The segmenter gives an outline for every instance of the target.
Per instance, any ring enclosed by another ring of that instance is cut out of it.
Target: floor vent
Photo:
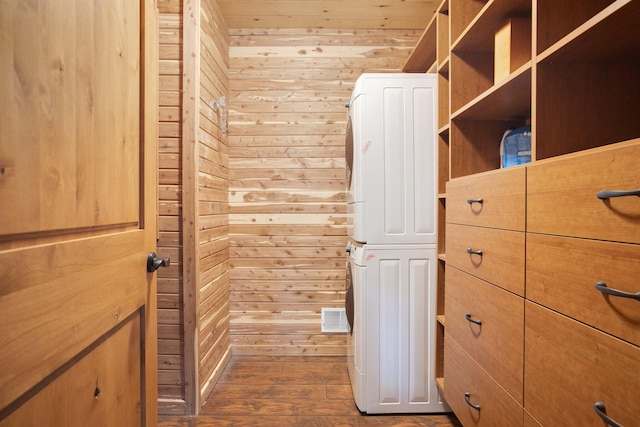
[[[343,308],[321,308],[322,319],[321,330],[322,333],[347,333],[349,329],[345,309]]]

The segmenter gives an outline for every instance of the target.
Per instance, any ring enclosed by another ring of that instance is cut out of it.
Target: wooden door
[[[155,274],[146,272],[147,254],[154,251],[156,242],[157,12],[155,0],[0,0],[0,425],[43,426],[156,425],[157,392]]]

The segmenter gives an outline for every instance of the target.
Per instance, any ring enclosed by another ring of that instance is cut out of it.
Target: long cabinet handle
[[[466,391],[464,395],[465,401],[469,406],[478,411],[480,411],[481,407],[480,404],[475,404],[471,403],[470,398],[470,393]]]
[[[482,321],[478,319],[473,319],[471,315],[471,313],[466,313],[465,316],[466,320],[470,322],[481,326],[482,325]]]
[[[467,203],[470,205],[472,205],[474,203],[483,204],[483,198],[478,198],[474,199],[467,199]]]
[[[623,426],[611,418],[607,415],[605,406],[603,402],[596,402],[594,405],[594,409],[597,415],[608,425],[612,427],[623,427]]]
[[[481,256],[483,255],[483,251],[481,250],[474,250],[470,247],[466,249],[466,252],[471,255],[477,255]]]
[[[640,189],[635,190],[602,190],[597,193],[597,197],[602,200],[617,197],[637,196],[640,197]]]
[[[604,294],[620,297],[633,299],[640,302],[640,292],[635,293],[631,293],[607,287],[606,283],[602,281],[596,283],[595,288]]]

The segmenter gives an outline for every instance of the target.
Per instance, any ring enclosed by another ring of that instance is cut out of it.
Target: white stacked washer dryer
[[[432,74],[363,74],[358,79],[348,105],[349,109],[346,142],[348,209],[347,287],[346,308],[350,329],[348,336],[348,365],[355,402],[360,411],[370,413],[428,413],[449,411],[435,383],[436,292],[437,249],[437,146],[436,142],[437,76]]]

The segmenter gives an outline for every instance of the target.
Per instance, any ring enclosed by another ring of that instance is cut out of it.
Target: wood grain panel
[[[452,224],[448,223],[446,229],[447,263],[481,279],[489,281],[502,288],[524,297],[525,287],[525,233],[521,232],[470,226]],[[473,251],[481,251],[481,254],[469,254],[469,248]]]
[[[249,215],[238,214],[234,214],[229,224],[253,224],[257,225],[262,224],[277,225],[281,225],[285,224],[296,225],[310,224],[315,225],[321,224],[334,225],[342,225],[346,224],[346,215],[324,215],[316,213],[310,215],[306,215],[298,213],[293,213],[291,214],[263,215],[255,214],[247,214]]]
[[[232,169],[230,172],[230,177],[232,181],[248,179],[248,180],[265,178],[269,180],[281,180],[285,179],[302,180],[301,182],[305,183],[309,180],[345,179],[344,174],[344,170],[336,169],[323,169],[313,168],[297,169],[275,168],[269,168],[267,169],[258,169],[240,170]]]
[[[157,0],[158,10],[162,13],[179,14],[181,11],[182,2],[179,0]]]
[[[594,410],[595,402],[604,402],[607,414],[620,425],[631,426],[637,425],[640,404],[634,391],[640,387],[640,377],[635,373],[640,372],[640,347],[630,344],[531,302],[527,301],[525,305],[525,378],[524,401],[528,411],[544,426],[556,426],[572,424],[586,426],[599,426],[603,423]]]
[[[636,345],[640,345],[640,313],[636,300],[604,295],[596,289],[595,284],[603,281],[608,287],[632,294],[638,292],[637,278],[640,273],[640,266],[637,261],[640,257],[640,246],[636,245],[581,239],[542,235],[530,233],[527,237],[526,256],[526,292],[529,299]]]
[[[139,50],[136,25],[125,25],[92,1],[74,5],[72,13],[62,13],[51,4],[31,5],[18,11],[12,6],[4,5],[0,25],[3,29],[2,49],[3,53],[0,109],[5,113],[0,116],[0,125],[4,135],[0,149],[0,198],[9,209],[0,209],[0,234],[6,235],[101,227],[118,224],[138,222],[138,193],[113,191],[122,187],[138,188],[136,172],[139,162]],[[132,22],[140,21],[135,8],[123,8],[122,15]],[[60,30],[59,26],[77,28],[78,34],[86,34],[89,40]],[[35,20],[39,22],[38,36],[29,33]],[[94,174],[98,162],[105,166],[104,173]],[[113,141],[120,141],[123,151],[113,149]],[[71,141],[70,149],[62,149],[62,141]],[[104,13],[105,19],[96,18]]]
[[[361,46],[379,46],[414,47],[417,39],[421,35],[422,30],[409,29],[402,31],[390,31],[383,29],[319,29],[309,28],[302,30],[298,28],[268,28],[230,28],[229,32],[232,37],[230,41],[230,47],[239,46],[287,46],[298,45],[329,46],[354,45],[354,37],[358,37],[357,44]]]
[[[455,268],[449,268],[447,272],[447,297],[445,301],[446,325],[446,332],[453,339],[507,391],[519,404],[523,404],[524,299],[516,296],[489,283],[466,274]],[[481,321],[481,325],[474,324],[465,317],[468,313],[472,320]],[[497,353],[496,348],[502,349]]]
[[[387,72],[390,70],[399,70],[402,66],[406,56],[396,56],[386,57],[383,55],[374,55],[370,57],[353,57],[349,58],[341,57],[316,57],[313,61],[314,68],[323,69],[341,67],[347,67],[353,70],[359,74],[365,72]],[[309,60],[303,56],[282,58],[270,56],[265,56],[260,58],[230,58],[230,66],[234,68],[246,68],[259,66],[263,68],[279,69],[291,67],[296,68],[302,68]],[[329,90],[321,92],[323,96],[331,96],[332,92]]]
[[[234,192],[234,196],[241,194],[244,202],[248,199],[248,195],[261,193],[268,194],[272,192],[283,191],[289,192],[302,191],[313,188],[319,191],[323,194],[334,194],[341,191],[344,182],[342,180],[338,181],[307,180],[301,181],[290,180],[270,181],[250,181],[231,181],[230,184],[246,190],[240,193]],[[285,212],[289,210],[286,206],[271,204],[267,201],[264,203],[257,203],[252,206],[244,206],[240,203],[237,204],[233,203],[229,206],[229,210],[235,213],[258,213]],[[318,213],[325,212],[345,213],[346,210],[344,205],[339,203],[343,199],[339,197],[335,201],[323,203],[308,204],[296,207],[298,213],[311,212]]]
[[[418,29],[424,29],[435,13],[439,0],[387,0],[379,4],[373,5],[369,0],[353,0],[346,2],[339,0],[266,0],[219,0],[223,12],[231,28],[333,28],[351,30],[355,28]]]
[[[523,407],[516,401],[479,365],[447,334],[445,334],[444,368],[446,381],[444,392],[445,399],[463,425],[470,426],[492,426],[509,427],[522,425],[523,413]],[[464,398],[467,392],[470,404],[480,405],[480,412],[470,407]]]
[[[366,20],[366,24],[363,19],[348,15],[343,15],[341,18],[331,20],[316,16],[296,16],[294,20],[289,16],[270,16],[265,20],[265,24],[260,23],[259,26],[272,26],[276,28],[290,27],[297,28],[333,28],[337,27],[344,28],[360,28],[367,29],[372,27],[379,28],[400,29],[405,27],[418,28],[424,28],[428,19],[425,21],[420,17],[414,17],[412,21],[399,24],[389,24],[389,19],[381,16],[373,17]],[[239,27],[251,27],[256,25],[256,21],[255,17],[244,16],[234,20],[232,25]]]
[[[340,280],[344,275],[344,269],[331,269],[327,270],[323,269],[248,269],[242,269],[236,268],[231,271],[231,277],[232,285],[234,280]],[[301,302],[306,301],[309,297],[305,295],[301,295]]]
[[[87,425],[99,425],[108,420],[116,425],[140,425],[140,384],[142,376],[140,370],[140,329],[141,325],[139,313],[135,313],[133,317],[117,330],[111,339],[102,342],[86,356],[44,388],[44,390],[23,405],[7,418],[0,421],[3,427],[17,426],[58,425],[73,426],[80,420]]]
[[[640,138],[610,146],[605,153],[601,147],[581,153],[563,156],[556,159],[537,163],[527,168],[527,231],[542,233],[640,244],[640,208],[637,197],[619,197],[602,200],[597,197],[598,192],[604,190],[634,190],[640,187],[640,178],[637,173],[637,164],[635,160],[640,153]],[[584,171],[593,171],[585,175]]]
[[[492,171],[482,174],[474,175],[472,180],[468,177],[459,177],[446,183],[447,199],[447,213],[446,222],[453,223],[522,231],[525,231],[525,204],[526,174],[524,168],[512,168],[506,170]],[[469,203],[469,200],[482,200],[478,202]]]
[[[343,281],[338,279],[332,280],[305,280],[293,282],[284,280],[282,281],[274,281],[272,280],[267,282],[258,280],[247,280],[235,283],[234,288],[235,292],[244,291],[276,291],[283,292],[287,291],[291,292],[308,291],[343,291],[345,285]]]
[[[345,162],[343,158],[330,158],[324,157],[302,158],[277,158],[231,158],[229,161],[230,167],[253,169],[294,168],[299,168],[303,169],[312,168],[325,168],[334,169],[336,168],[344,170]],[[318,126],[310,125],[300,125],[273,127],[268,125],[262,125],[262,131],[267,128],[266,132],[276,132],[288,129],[294,130],[303,127],[310,130],[322,130],[327,131],[327,128],[322,129]],[[259,132],[256,126],[252,126],[252,132]],[[342,127],[340,126],[331,127],[337,131]],[[255,124],[260,125],[257,121]]]
[[[301,257],[316,257],[320,255],[327,256],[334,256],[344,262],[344,250],[338,247],[332,247],[292,248],[284,247],[286,248],[244,247],[235,247],[230,249],[231,256],[255,258],[260,257],[283,258],[292,256],[294,254]],[[341,245],[341,241],[337,243]]]
[[[266,316],[255,316],[247,320],[247,323],[239,323],[231,326],[231,331],[232,337],[241,336],[251,337],[258,339],[262,336],[268,337],[274,334],[284,335],[293,337],[297,334],[303,334],[308,335],[317,334],[318,330],[316,325],[319,315],[309,316],[309,322],[298,322],[292,323],[290,318],[286,317],[284,321],[278,322],[265,323]],[[260,347],[264,350],[271,351],[265,347]],[[340,343],[341,347],[344,343]]]

